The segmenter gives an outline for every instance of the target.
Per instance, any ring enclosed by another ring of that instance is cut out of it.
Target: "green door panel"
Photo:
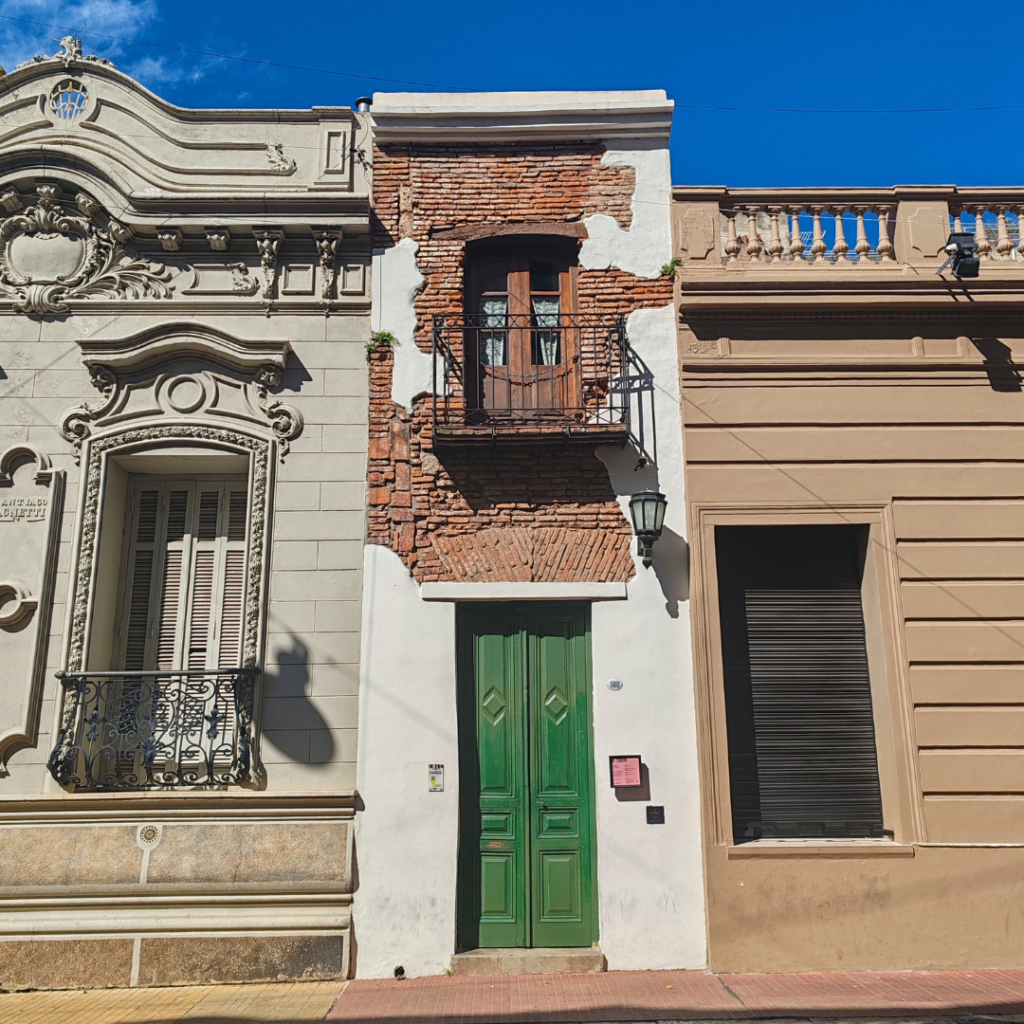
[[[501,854],[484,852],[480,856],[481,872],[481,921],[491,925],[516,922],[516,876],[522,870],[514,853]]]
[[[529,614],[527,626],[527,655],[529,682],[531,805],[531,934],[533,946],[586,946],[592,943],[596,934],[596,915],[593,910],[593,764],[591,739],[589,641],[586,606],[541,605]]]
[[[461,804],[458,929],[459,947],[588,946],[596,939],[594,836],[588,606],[564,604],[514,605],[459,605],[459,691]]]
[[[463,629],[464,614],[460,614],[459,674],[460,742],[460,774],[463,779],[461,807],[459,889],[459,936],[462,948],[526,946],[528,933],[526,874],[528,817],[524,720],[526,693],[523,685],[525,652],[522,632],[513,610],[498,604],[474,608]]]

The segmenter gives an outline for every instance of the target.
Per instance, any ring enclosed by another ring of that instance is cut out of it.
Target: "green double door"
[[[589,946],[597,939],[589,630],[588,604],[542,603],[528,605],[493,603],[459,606],[460,851],[459,858],[459,948]]]

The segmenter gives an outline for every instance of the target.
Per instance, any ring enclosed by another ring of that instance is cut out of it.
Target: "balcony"
[[[898,302],[905,296],[922,305],[951,305],[956,300],[1011,304],[1016,302],[1024,275],[1024,189],[925,185],[882,188],[761,188],[674,187],[673,217],[680,295],[685,309],[716,305],[727,296],[733,310],[746,304],[753,314],[784,293],[792,306],[845,306],[861,297],[875,303],[882,294]],[[967,231],[976,237],[981,264],[979,277],[970,281],[958,281],[945,264],[944,248],[952,231]]]
[[[433,318],[433,350],[434,364],[433,425],[435,445],[489,444],[511,439],[559,443],[624,443],[630,435],[630,391],[643,390],[649,374],[629,349],[623,316],[612,314],[554,314],[508,315],[442,315]]]
[[[97,790],[221,786],[245,782],[251,778],[253,745],[252,720],[257,668],[227,668],[223,669],[144,672],[94,672],[56,673],[64,689],[65,720],[48,762],[48,770],[60,785]]]

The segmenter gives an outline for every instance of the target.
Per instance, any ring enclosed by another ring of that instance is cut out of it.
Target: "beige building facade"
[[[691,553],[691,591],[710,965],[715,972],[985,968],[1020,966],[1024,923],[1015,895],[1024,863],[1023,736],[1024,505],[1020,301],[1024,272],[1016,216],[1019,190],[935,188],[743,190],[675,188],[673,197],[687,502]],[[978,277],[958,279],[944,264],[950,231],[973,233],[981,257]]]
[[[349,950],[366,433],[366,343],[369,333],[369,202],[360,152],[361,117],[343,106],[294,111],[183,110],[167,104],[69,38],[55,57],[36,57],[0,80],[0,624],[4,676],[0,706],[0,974],[4,987],[119,986],[346,976]]]

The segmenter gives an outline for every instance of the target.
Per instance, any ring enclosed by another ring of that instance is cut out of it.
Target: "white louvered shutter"
[[[128,670],[216,669],[240,667],[248,524],[248,497],[244,482],[209,482],[202,480],[156,480],[140,477],[133,480],[129,545],[125,562],[120,636],[121,667]]]

